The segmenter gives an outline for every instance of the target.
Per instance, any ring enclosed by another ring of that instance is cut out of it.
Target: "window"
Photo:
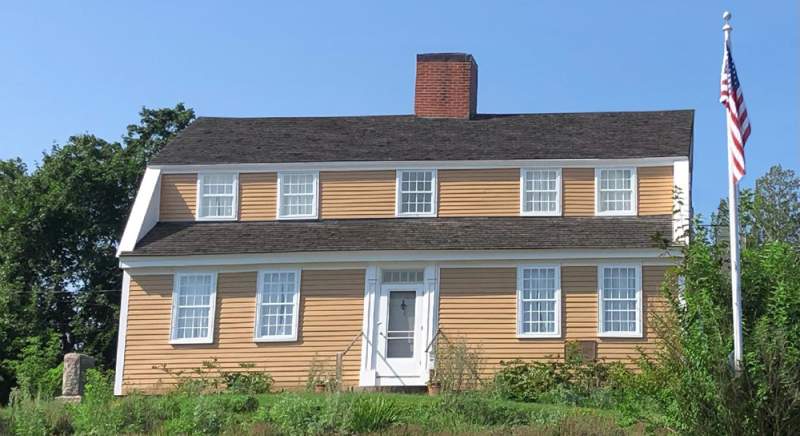
[[[175,274],[173,295],[171,343],[213,343],[214,318],[216,297],[216,274],[212,273]]]
[[[519,266],[517,274],[518,287],[517,294],[517,329],[519,337],[559,337],[561,330],[561,309],[560,266],[538,266]]]
[[[236,219],[237,176],[236,174],[200,174],[198,178],[198,193],[199,203],[197,215],[197,220],[211,220],[232,219]]]
[[[596,209],[598,215],[635,215],[637,210],[636,201],[636,171],[632,168],[616,168],[612,169],[596,169],[596,188],[597,196],[596,201],[597,205]]]
[[[306,172],[302,173],[279,173],[278,178],[278,218],[285,219],[300,219],[317,218],[317,209],[318,173],[314,172]]]
[[[424,270],[384,270],[382,274],[382,283],[399,284],[409,284],[422,283],[424,280]]]
[[[543,169],[522,169],[521,209],[523,215],[537,216],[538,215],[545,216],[560,215],[560,199],[561,173],[560,169]]]
[[[435,170],[399,170],[397,173],[397,203],[396,208],[397,216],[436,216],[436,190],[437,186]]]
[[[259,272],[257,302],[257,311],[255,341],[293,341],[297,338],[300,279],[300,270],[272,270]]]
[[[641,268],[637,265],[601,265],[598,269],[600,322],[599,331],[601,336],[627,336],[640,337],[642,330],[642,313],[640,275]]]

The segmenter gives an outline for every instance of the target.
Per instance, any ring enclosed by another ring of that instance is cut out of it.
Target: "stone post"
[[[83,394],[86,375],[86,371],[95,366],[95,359],[89,356],[74,352],[64,355],[64,365],[62,383],[62,394],[58,399],[65,401],[70,401],[79,402]]]

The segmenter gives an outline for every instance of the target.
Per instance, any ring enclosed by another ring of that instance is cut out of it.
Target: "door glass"
[[[415,310],[415,305],[416,291],[397,291],[389,293],[389,306],[387,340],[387,358],[413,358],[414,340]]]

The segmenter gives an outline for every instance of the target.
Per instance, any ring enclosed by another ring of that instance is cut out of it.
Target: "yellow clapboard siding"
[[[438,216],[443,217],[470,216],[518,216],[520,207],[519,193],[520,188],[519,169],[461,170],[440,170],[437,175],[439,184],[438,209]]]
[[[639,215],[656,215],[671,214],[673,210],[673,191],[674,183],[672,166],[666,166],[662,167],[642,167],[637,169],[638,187],[638,201]]]
[[[159,221],[191,221],[195,220],[197,189],[197,178],[196,174],[166,174],[161,176],[160,186]]]
[[[396,176],[394,171],[359,171],[355,172],[320,172],[320,215],[322,219],[345,218],[380,218],[395,217],[395,180]]]
[[[243,362],[254,362],[257,370],[270,372],[277,388],[299,388],[304,386],[310,365],[315,358],[333,370],[336,352],[343,351],[362,329],[364,274],[362,269],[330,271],[303,271],[301,275],[299,336],[296,342],[257,343],[253,341],[256,307],[256,272],[218,274],[216,318],[214,344],[169,345],[172,296],[172,275],[133,276],[131,283],[129,321],[127,327],[123,381],[123,392],[138,390],[155,393],[168,389],[175,382],[174,378],[153,365],[166,364],[170,371],[190,371],[201,366],[202,362],[216,358],[222,368],[233,369]],[[343,360],[343,381],[346,386],[358,385],[361,342],[357,340]],[[161,314],[160,318],[145,317],[154,312]]]
[[[255,221],[276,220],[277,196],[277,177],[276,173],[241,173],[239,176],[240,198],[239,202],[239,213],[241,221]]]
[[[516,359],[537,360],[552,358],[562,358],[565,341],[574,340],[598,340],[598,358],[610,361],[620,361],[633,369],[639,356],[639,348],[647,352],[653,352],[658,349],[657,337],[645,320],[645,337],[632,339],[598,338],[598,307],[597,266],[566,266],[561,269],[562,299],[562,338],[532,339],[516,338],[516,268],[443,268],[440,272],[439,326],[448,337],[463,339],[480,353],[483,366],[480,372],[488,377],[498,368],[500,362]],[[654,307],[663,307],[663,300],[659,291],[667,267],[643,266],[644,309],[652,311]]]
[[[562,175],[563,203],[563,212],[564,216],[593,216],[595,213],[594,168],[562,168]]]

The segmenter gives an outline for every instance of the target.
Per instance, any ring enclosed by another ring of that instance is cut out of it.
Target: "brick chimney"
[[[415,113],[416,117],[435,118],[460,118],[467,119],[471,118],[476,114],[477,102],[477,85],[478,67],[472,55],[464,53],[430,53],[417,55],[415,97]]]

